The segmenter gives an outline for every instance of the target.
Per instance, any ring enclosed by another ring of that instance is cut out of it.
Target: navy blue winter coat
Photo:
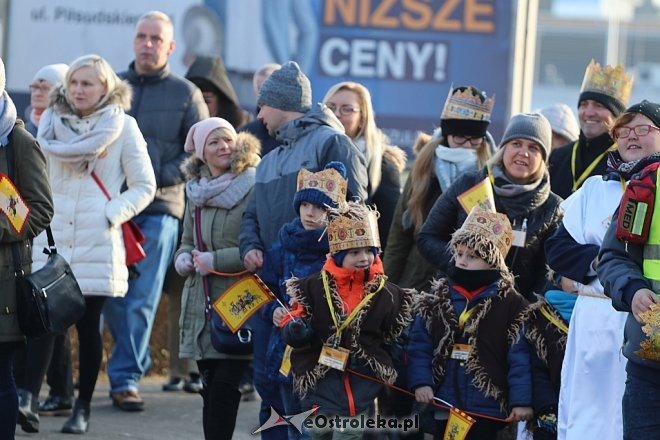
[[[479,365],[488,377],[489,367],[483,364],[485,359],[499,360],[498,368],[505,368],[506,374],[507,389],[497,390],[492,381],[487,381],[484,377],[478,378],[474,371],[469,371],[470,358],[467,362],[451,359],[451,346],[444,350],[440,343],[435,346],[434,340],[444,340],[444,335],[430,335],[428,328],[448,330],[443,324],[431,317],[441,313],[449,323],[465,309],[468,300],[450,285],[448,291],[453,313],[442,307],[442,292],[425,305],[422,301],[411,330],[407,351],[409,359],[408,372],[408,384],[411,391],[424,386],[433,387],[436,396],[462,409],[495,417],[506,418],[511,407],[532,406],[532,382],[530,358],[530,347],[520,332],[513,343],[509,344],[500,342],[499,346],[508,345],[508,351],[504,353],[487,353],[482,348],[493,347],[488,342],[503,338],[508,339],[512,329],[506,327],[508,323],[502,322],[501,333],[479,331],[479,323],[483,322],[498,303],[503,305],[502,313],[508,313],[514,310],[520,310],[525,301],[513,292],[516,297],[509,301],[498,297],[498,283],[493,283],[469,302],[470,307],[476,309],[471,322],[466,323],[466,333],[474,321],[481,320],[477,323],[474,345],[478,350],[481,346],[484,353],[475,357],[476,362],[472,365]],[[454,342],[468,344],[468,339],[457,328],[452,336]],[[508,325],[521,325],[521,316],[515,313]],[[488,311],[482,315],[483,309],[476,308],[491,299]],[[501,394],[499,399],[485,394],[480,387],[489,389],[492,394]]]
[[[320,272],[326,260],[326,256],[329,251],[328,237],[324,233],[324,229],[305,230],[299,218],[297,218],[291,222],[284,225],[279,231],[279,239],[265,254],[263,267],[259,270],[259,275],[284,304],[288,305],[290,298],[286,291],[285,283],[290,277],[302,278]],[[292,381],[291,374],[285,378],[279,371],[284,351],[286,345],[281,337],[281,329],[273,326],[268,345],[266,356],[268,380],[288,383]],[[273,301],[262,308],[260,312],[264,320],[271,322],[274,310],[280,306],[278,302]]]

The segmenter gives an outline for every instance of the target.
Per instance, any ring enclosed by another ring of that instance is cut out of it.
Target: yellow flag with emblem
[[[234,333],[239,330],[244,323],[265,304],[275,299],[275,295],[257,275],[252,274],[239,280],[230,286],[212,305],[214,310],[223,320],[229,329]]]
[[[0,210],[4,213],[13,229],[20,235],[21,234],[29,216],[30,210],[15,186],[8,176],[0,173]]]
[[[488,177],[464,192],[457,196],[457,199],[465,211],[468,215],[474,206],[478,206],[484,209],[492,212],[496,212],[495,206],[494,195],[490,179]]]
[[[454,407],[451,407],[445,431],[443,436],[443,440],[464,440],[475,421],[476,420],[462,411]]]

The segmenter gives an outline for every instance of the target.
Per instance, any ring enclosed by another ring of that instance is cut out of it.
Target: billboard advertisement
[[[331,85],[341,81],[358,81],[370,89],[378,123],[397,145],[410,146],[419,130],[428,132],[438,125],[441,111],[451,85],[472,85],[495,97],[492,131],[498,139],[509,112],[512,89],[516,0],[118,0],[108,2],[104,0],[22,0],[10,2],[5,56],[8,90],[25,93],[34,73],[45,64],[71,61],[82,54],[97,53],[107,58],[115,69],[123,71],[133,58],[132,45],[133,31],[138,17],[148,10],[159,9],[169,14],[174,22],[177,48],[170,61],[172,70],[180,74],[185,73],[188,56],[195,53],[221,56],[233,77],[246,79],[264,63],[296,60],[311,80],[314,100],[319,102]],[[252,102],[250,87],[236,85],[242,101]]]

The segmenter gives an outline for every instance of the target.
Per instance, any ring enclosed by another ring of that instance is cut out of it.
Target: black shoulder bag
[[[29,338],[34,338],[48,334],[62,334],[83,316],[85,309],[85,301],[76,279],[69,265],[63,257],[58,254],[50,226],[46,230],[48,241],[48,246],[43,252],[49,256],[45,265],[40,269],[28,275],[24,272],[19,249],[21,242],[11,244],[14,263],[16,284],[17,314],[19,325],[24,335]],[[15,164],[11,143],[6,148],[9,179],[16,184],[15,178]]]

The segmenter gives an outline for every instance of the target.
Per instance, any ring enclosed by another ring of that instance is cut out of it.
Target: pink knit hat
[[[218,128],[227,128],[232,135],[233,140],[235,140],[237,135],[235,129],[227,120],[216,117],[211,117],[194,124],[190,129],[187,135],[184,147],[185,152],[194,152],[197,157],[204,161],[203,152],[204,154],[204,146],[208,136],[213,131]]]

